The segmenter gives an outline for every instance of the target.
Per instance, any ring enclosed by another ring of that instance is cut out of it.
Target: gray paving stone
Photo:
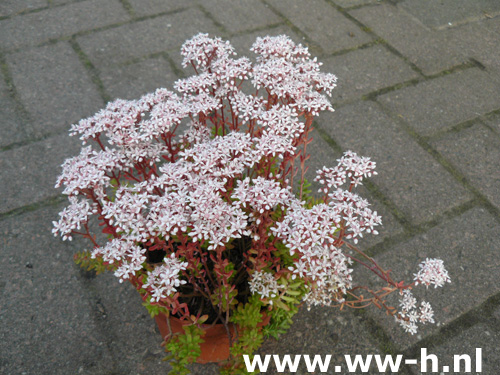
[[[323,49],[325,53],[331,53],[339,50],[356,47],[370,41],[371,37],[365,33],[338,11],[334,7],[322,0],[314,0],[305,2],[296,0],[291,1],[283,0],[269,0],[268,3],[274,7],[286,17],[291,22],[300,29],[315,43]]]
[[[145,94],[153,91],[160,87],[172,89],[173,83],[177,78],[171,69],[167,61],[161,57],[157,57],[126,65],[116,65],[104,68],[100,73],[100,77],[107,91],[113,98],[132,99],[136,99]]]
[[[341,311],[334,307],[313,307],[308,312],[306,306],[302,306],[293,319],[294,323],[286,334],[280,336],[279,340],[268,339],[258,351],[259,355],[278,354],[282,359],[284,354],[289,354],[293,357],[298,354],[308,354],[312,357],[317,354],[324,356],[328,354],[332,356],[328,371],[329,375],[335,373],[335,366],[341,366],[344,373],[361,374],[361,372],[347,372],[345,354],[353,357],[358,354],[362,355],[373,354],[383,354],[370,338],[366,324],[362,318],[354,316],[353,311],[348,309]],[[302,359],[297,374],[309,374]],[[272,360],[266,374],[278,374]]]
[[[435,28],[446,26],[450,26],[459,23],[474,21],[479,19],[486,18],[486,14],[491,17],[500,13],[500,3],[495,0],[477,0],[473,1],[465,0],[442,0],[438,2],[429,2],[425,0],[405,0],[398,5],[419,19],[424,25]]]
[[[357,50],[345,54],[324,59],[323,71],[334,73],[338,78],[337,87],[333,92],[331,101],[335,103],[355,98],[360,98],[361,96],[385,87],[389,87],[401,82],[410,80],[419,76],[404,60],[393,54],[384,47],[380,45],[376,45],[371,47]]]
[[[495,73],[498,77],[500,70],[500,53],[497,47],[500,42],[500,18],[487,19],[481,22],[474,22],[443,30],[440,33],[447,45],[452,46],[456,50],[467,56],[475,59],[485,66],[490,73]]]
[[[439,33],[431,31],[407,13],[399,8],[388,4],[384,4],[374,7],[365,7],[348,12],[353,16],[390,44],[417,66],[426,74],[435,74],[454,66],[467,62],[467,58],[462,52],[455,49],[453,45],[447,43]]]
[[[342,7],[347,8],[355,6],[363,5],[368,4],[374,4],[379,2],[381,0],[332,0],[333,3]]]
[[[0,153],[0,179],[2,183],[2,194],[0,200],[0,214],[5,212],[41,201],[48,198],[56,196],[58,192],[54,187],[57,177],[61,172],[60,166],[66,158],[75,156],[79,153],[80,143],[78,139],[67,134],[64,134]]]
[[[481,373],[495,375],[498,371],[498,367],[500,364],[500,357],[497,348],[500,341],[500,335],[484,324],[478,324],[459,334],[451,340],[442,345],[427,350],[427,355],[434,354],[438,360],[438,368],[440,372],[444,366],[449,366],[449,373],[466,373],[466,359],[459,360],[459,356],[466,355],[470,358],[471,373],[478,374],[476,364],[481,363]],[[431,372],[432,361],[428,359],[427,364],[428,372]],[[476,348],[481,348],[481,355],[477,357]],[[457,358],[458,363],[455,369],[454,358]],[[414,374],[421,374],[418,370]]]
[[[381,111],[375,103],[367,102],[359,102],[337,109],[336,112],[323,115],[319,121],[322,128],[345,150],[351,150],[362,156],[367,156],[377,163],[378,174],[372,180],[380,189],[402,212],[413,223],[420,223],[430,220],[448,210],[469,200],[472,196],[459,185],[449,173],[426,152],[412,140],[410,136]]]
[[[483,120],[483,121],[499,134],[500,134],[500,113],[496,113],[494,114],[488,114],[490,115],[484,117]]]
[[[52,6],[53,5],[59,5],[73,3],[82,0],[49,0]]]
[[[462,173],[467,177],[468,181],[487,197],[488,200],[500,210],[500,205],[500,138],[490,130],[478,124],[468,129],[462,130],[461,132],[449,134],[433,142],[434,147]]]
[[[167,12],[172,11],[186,7],[191,5],[196,2],[193,0],[173,1],[157,0],[128,0],[128,2],[131,6],[137,16],[144,16],[157,14],[163,12]]]
[[[78,32],[100,27],[128,20],[130,18],[118,0],[110,0],[103,2],[100,0],[88,0],[53,8],[0,21],[0,34],[2,37],[0,40],[0,47],[4,49],[10,49],[17,48],[28,45],[34,45],[52,39],[71,35]]]
[[[383,313],[374,308],[368,311],[372,317],[380,322],[393,343],[402,351],[418,343],[419,340],[437,332],[440,328],[477,306],[500,290],[497,280],[500,275],[500,269],[494,260],[498,258],[498,249],[500,245],[500,225],[484,208],[473,208],[459,216],[442,223],[423,234],[419,235],[404,243],[395,246],[375,260],[386,269],[390,268],[394,281],[412,281],[420,262],[428,258],[442,259],[451,279],[452,283],[442,288],[432,288],[416,287],[413,292],[418,301],[426,301],[432,304],[436,324],[421,326],[417,336],[408,334]],[[396,295],[388,301],[391,305],[397,307],[398,299]]]
[[[22,118],[16,110],[16,104],[12,97],[10,92],[7,88],[2,76],[0,73],[0,147],[5,147],[13,143],[19,142],[26,138],[27,134],[26,133],[25,124],[27,120]]]
[[[0,4],[0,17],[15,15],[21,12],[28,11],[48,6],[46,0],[3,0]]]
[[[379,97],[378,100],[386,107],[409,123],[418,133],[427,136],[462,122],[467,121],[494,110],[500,108],[500,83],[493,78],[489,73],[476,68],[472,68],[427,81],[395,91]]]
[[[113,357],[121,360],[116,363],[115,370],[121,374],[140,374],[144,373],[157,374],[166,374],[170,368],[167,363],[161,360],[167,355],[161,345],[162,339],[154,322],[143,305],[139,294],[130,283],[120,284],[112,272],[90,278],[86,282],[87,288],[94,291],[95,295],[94,300],[99,306],[99,310],[102,315],[101,324],[103,331],[107,334],[109,350]]]
[[[208,20],[199,9],[189,9],[179,13],[145,20],[105,30],[77,38],[77,42],[95,65],[100,68],[107,65],[121,63],[152,54],[172,49],[177,53],[184,41],[201,32],[206,32],[217,35],[218,31],[212,21]]]
[[[98,306],[98,310],[101,314],[100,327],[106,334],[108,349],[113,358],[117,358],[114,369],[117,373],[131,375],[142,374],[163,375],[168,373],[171,369],[168,363],[163,361],[167,354],[161,345],[162,339],[154,321],[142,305],[142,301],[139,295],[131,285],[126,283],[120,284],[115,276],[110,273],[88,278],[85,283],[86,287],[94,292],[93,300]],[[214,364],[204,365],[195,364],[190,366],[192,375],[213,375],[218,374],[218,366]]]
[[[103,106],[102,100],[97,90],[73,49],[65,42],[30,49],[6,56],[12,75],[14,84],[25,107],[33,118],[33,127],[37,136],[44,135],[63,130],[69,129],[70,124],[76,122],[80,119],[91,115]]]
[[[0,370],[1,374],[101,374],[113,371],[113,360],[105,344],[105,337],[97,325],[81,284],[76,275],[72,259],[73,247],[54,238],[51,233],[51,223],[57,216],[58,208],[51,207],[2,220],[0,224],[2,259],[0,266],[0,282],[2,286],[0,304]]]
[[[229,6],[226,2],[222,2],[217,0],[204,0],[201,4],[228,32],[235,33],[253,29],[260,28],[281,22],[283,20],[275,14],[268,6],[263,4],[260,0],[232,0]]]

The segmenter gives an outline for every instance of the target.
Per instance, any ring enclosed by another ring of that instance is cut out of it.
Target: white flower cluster
[[[75,230],[80,230],[81,226],[86,223],[90,215],[97,213],[94,205],[90,204],[87,199],[83,199],[79,200],[76,196],[69,196],[70,205],[62,210],[59,214],[60,218],[59,221],[53,221],[53,226],[52,233],[55,235],[60,234],[63,238],[63,240],[72,240],[71,232]]]
[[[272,299],[278,296],[279,290],[283,288],[283,286],[279,285],[277,281],[271,273],[263,271],[255,271],[251,276],[249,283],[251,293],[253,294],[257,293],[263,298],[268,298],[270,299],[269,303],[272,304]]]
[[[151,294],[151,299],[153,302],[157,302],[166,297],[174,294],[179,286],[188,283],[184,280],[179,279],[179,275],[181,271],[186,270],[188,263],[179,261],[175,256],[176,255],[172,253],[170,257],[165,257],[162,264],[156,267],[153,271],[148,274],[148,281],[143,286],[144,288],[149,290]]]
[[[376,163],[372,161],[367,157],[360,157],[355,153],[351,151],[347,151],[338,161],[338,165],[334,168],[329,168],[325,167],[317,172],[317,177],[314,179],[322,185],[326,186],[318,191],[327,193],[332,189],[337,189],[348,182],[355,187],[361,184],[363,178],[371,177],[373,175],[377,175],[377,172],[375,171]]]
[[[427,302],[422,301],[419,307],[417,305],[417,301],[409,289],[407,289],[402,292],[403,297],[400,301],[401,311],[396,314],[395,317],[396,321],[403,327],[405,331],[412,334],[412,335],[416,333],[418,328],[417,323],[434,323],[434,318],[433,320],[434,313],[431,305]]]
[[[280,205],[284,206],[289,204],[293,197],[290,189],[285,189],[280,186],[279,182],[266,179],[262,177],[257,177],[251,181],[248,177],[243,180],[238,180],[238,185],[231,196],[238,199],[234,204],[248,207],[257,213],[262,214],[273,210],[276,206]]]
[[[343,302],[343,296],[352,286],[352,270],[349,266],[351,262],[335,244],[341,229],[345,239],[353,239],[354,244],[358,242],[358,237],[362,237],[364,232],[378,234],[374,227],[381,224],[381,217],[375,212],[368,208],[368,202],[355,194],[339,188],[350,178],[360,183],[362,178],[371,174],[375,164],[366,158],[358,157],[354,152],[348,152],[339,160],[339,164],[335,169],[319,171],[318,179],[325,179],[321,182],[337,189],[329,194],[327,203],[318,204],[310,208],[305,208],[301,202],[292,203],[284,219],[271,229],[288,247],[292,255],[298,253],[300,257],[294,267],[289,268],[298,276],[307,278],[313,281],[313,287],[306,297],[308,305],[329,305]]]
[[[291,40],[284,36],[270,37],[258,38],[251,49],[260,55],[257,59],[259,63],[254,67],[252,83],[258,88],[265,87],[278,98],[287,97],[293,98],[298,111],[307,111],[316,116],[322,110],[334,110],[327,98],[318,91],[324,92],[329,97],[336,84],[337,78],[332,74],[319,72],[321,64],[317,62],[316,58],[312,59],[307,49],[300,45],[295,45]]]
[[[433,284],[435,288],[444,286],[447,282],[450,283],[451,281],[448,272],[444,267],[443,261],[439,259],[430,259],[428,258],[419,265],[419,269],[418,273],[414,275],[415,277],[416,285],[423,284],[427,287]]]
[[[146,250],[132,242],[116,238],[109,242],[103,247],[97,247],[92,252],[92,258],[102,257],[104,261],[110,264],[115,264],[119,265],[115,272],[115,276],[119,278],[121,282],[128,279],[132,276],[139,270],[142,268],[142,264],[146,261]]]

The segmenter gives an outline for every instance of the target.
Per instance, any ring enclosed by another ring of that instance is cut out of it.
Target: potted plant
[[[155,317],[172,359],[173,374],[187,373],[185,365],[196,360],[221,362],[223,373],[243,372],[242,354],[252,354],[267,336],[277,336],[289,327],[293,316],[302,303],[354,307],[371,303],[384,308],[410,332],[415,333],[417,322],[432,322],[432,308],[424,302],[418,308],[410,290],[418,284],[441,286],[450,279],[440,260],[429,259],[422,263],[413,283],[396,282],[376,262],[354,246],[363,233],[375,233],[382,220],[353,189],[374,172],[375,162],[351,152],[345,153],[336,167],[318,170],[316,181],[322,186],[319,197],[313,197],[305,175],[314,116],[325,110],[333,111],[327,97],[337,84],[334,74],[320,72],[320,65],[303,46],[297,45],[285,36],[258,38],[251,49],[258,55],[255,65],[246,57],[235,59],[233,47],[220,39],[199,33],[182,46],[183,64],[194,69],[195,75],[175,82],[176,93],[163,88],[134,101],[116,100],[95,115],[72,126],[71,134],[94,144],[82,148],[80,155],[65,161],[57,184],[69,198],[70,205],[62,211],[52,231],[69,240],[74,233],[91,240],[94,249],[76,254],[76,263],[99,272],[110,269],[121,281],[129,281],[137,289],[151,315]],[[368,289],[367,297],[362,297],[352,278],[352,263],[366,267],[383,280],[381,290]],[[100,244],[90,229],[89,219],[96,218],[109,240]],[[402,294],[401,311],[385,304],[385,297],[396,290]]]

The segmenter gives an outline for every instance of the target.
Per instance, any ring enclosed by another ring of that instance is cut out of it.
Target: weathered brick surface
[[[137,58],[171,49],[177,52],[185,40],[200,32],[206,32],[217,35],[217,30],[213,22],[205,17],[199,9],[194,8],[177,13],[144,20],[105,30],[77,38],[77,42],[95,65],[99,68],[110,64],[126,62]]]
[[[423,135],[430,135],[435,132],[466,121],[500,108],[500,103],[498,99],[500,95],[500,81],[496,81],[494,77],[488,73],[477,68],[472,68],[421,83],[415,86],[408,87],[391,92],[378,98],[381,103],[395,114],[402,117],[406,121],[419,133]]]
[[[9,49],[16,48],[27,45],[34,45],[52,39],[74,34],[75,33],[116,23],[125,21],[130,18],[118,0],[110,0],[106,1],[96,0],[89,0],[70,4],[20,16],[14,17],[0,21],[0,47],[4,49]]]
[[[68,43],[64,42],[28,49],[7,56],[7,61],[15,85],[20,98],[33,120],[33,127],[37,137],[68,129],[72,122],[76,122],[81,118],[91,115],[104,105],[102,100],[88,73],[80,62],[77,55]]]
[[[65,132],[61,135],[0,153],[0,179],[2,183],[2,194],[0,198],[0,214],[11,210],[32,204],[57,195],[58,191],[54,189],[57,177],[61,171],[60,166],[65,158],[74,156],[78,153],[80,142],[76,137],[70,137]]]
[[[204,0],[201,4],[214,18],[218,22],[223,25],[226,30],[231,33],[241,32],[245,30],[250,30],[277,23],[282,22],[282,19],[275,14],[268,6],[263,4],[260,0],[232,0],[230,8],[226,3],[215,0]]]
[[[423,325],[416,336],[408,334],[380,311],[373,309],[369,310],[369,314],[381,322],[393,343],[401,350],[405,350],[416,344],[421,339],[438,332],[441,327],[481,304],[484,300],[500,291],[500,286],[497,281],[500,276],[500,270],[494,259],[497,259],[497,250],[500,244],[500,225],[484,208],[474,208],[454,218],[444,222],[424,233],[393,247],[375,260],[386,267],[390,264],[391,274],[394,279],[410,282],[418,269],[418,264],[426,258],[438,258],[443,260],[453,282],[440,289],[420,287],[413,290],[418,300],[430,302],[435,313],[436,325]],[[398,305],[398,299],[393,297],[390,301],[394,307]]]
[[[451,175],[425,151],[404,131],[379,109],[376,104],[367,102],[360,102],[337,109],[333,114],[325,114],[320,121],[321,127],[345,150],[351,150],[363,156],[370,156],[377,164],[378,176],[372,179],[412,223],[418,223],[429,220],[456,206],[467,201],[472,198]]]
[[[327,53],[354,47],[368,42],[372,39],[352,22],[339,12],[333,6],[322,0],[314,0],[306,2],[294,0],[295,1],[279,0],[268,0],[268,3],[274,7],[303,32],[316,44],[320,47]]]
[[[490,130],[478,124],[468,129],[463,130],[458,133],[452,133],[436,140],[432,143],[438,151],[453,164],[456,169],[465,175],[469,182],[500,210],[500,138]]]
[[[332,96],[332,102],[339,102],[360,97],[365,94],[406,81],[410,80],[419,76],[405,61],[388,51],[384,46],[378,45],[370,47],[357,50],[341,55],[323,59],[323,64],[322,70],[326,72],[333,72],[338,78],[338,85]]]
[[[402,54],[419,67],[426,74],[433,74],[438,73],[450,67],[466,62],[467,60],[466,56],[460,51],[455,50],[454,46],[446,43],[438,32],[433,32],[417,21],[407,13],[397,7],[387,4],[374,7],[367,7],[354,10],[349,13],[394,47]]]

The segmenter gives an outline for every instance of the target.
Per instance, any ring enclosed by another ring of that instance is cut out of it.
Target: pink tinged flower
[[[183,150],[179,155],[188,162],[186,165],[189,170],[193,172],[208,176],[231,178],[244,172],[245,168],[253,166],[257,159],[252,148],[253,144],[249,134],[235,132],[231,132],[223,137],[216,137],[212,140],[206,142],[195,144],[190,148]]]
[[[293,196],[289,189],[283,189],[278,181],[268,180],[262,177],[258,177],[252,180],[252,186],[250,183],[250,178],[247,177],[245,180],[238,181],[238,185],[233,192],[232,196],[239,200],[234,202],[235,204],[247,207],[251,210],[261,214],[266,211],[270,211],[279,205],[286,205],[289,203]]]
[[[234,55],[234,49],[229,42],[225,42],[218,38],[210,38],[208,34],[200,33],[185,42],[181,48],[181,53],[184,58],[182,64],[184,68],[191,64],[200,72],[206,71],[210,65],[210,62],[217,59],[227,58],[231,55]]]
[[[192,121],[188,124],[188,128],[185,131],[180,142],[178,143],[185,144],[191,146],[195,144],[209,141],[211,135],[211,131],[209,127],[202,123],[198,121]]]
[[[142,143],[153,140],[153,139],[160,140],[162,135],[166,135],[188,115],[189,108],[175,93],[169,93],[168,97],[164,98],[161,102],[154,104],[149,112],[149,118],[141,120],[138,124],[139,137]]]
[[[189,206],[189,197],[186,189],[182,189],[178,191],[171,191],[161,197],[155,196],[152,200],[151,206],[146,221],[147,232],[152,236],[161,236],[168,240],[172,235],[179,234],[179,232],[185,232],[190,222],[190,217],[192,210]]]
[[[204,92],[209,93],[213,89],[217,88],[216,82],[216,78],[214,74],[207,72],[202,72],[201,74],[195,75],[176,81],[174,85],[175,89],[181,93],[191,93],[196,94],[200,92]]]
[[[241,209],[226,202],[219,193],[220,189],[223,189],[223,184],[212,179],[206,179],[204,183],[197,186],[195,190],[190,193],[189,198],[189,203],[192,210],[190,217],[190,225],[192,229],[189,235],[195,242],[202,239],[209,241],[209,250],[215,249],[218,246],[222,246],[232,238],[239,238],[244,235],[251,235],[247,229],[248,217]]]
[[[145,249],[131,241],[121,238],[115,238],[107,243],[104,247],[97,247],[92,252],[92,258],[101,257],[106,262],[110,264],[117,264],[118,266],[114,274],[120,279],[119,281],[127,280],[142,268],[142,264],[146,261]]]
[[[208,115],[212,112],[218,110],[222,105],[220,99],[213,96],[205,92],[201,92],[195,95],[186,95],[185,98],[186,105],[190,114],[194,116],[197,116],[201,114]]]
[[[433,310],[429,302],[421,302],[421,305],[419,311],[419,320],[423,323],[433,323],[435,322],[433,318],[434,314]]]
[[[178,287],[187,283],[186,281],[179,278],[181,272],[187,269],[188,263],[186,262],[182,262],[172,253],[169,257],[165,257],[162,264],[158,266],[157,265],[153,271],[148,272],[147,281],[143,286],[145,289],[149,289],[151,293],[151,298],[153,302],[157,302],[166,297],[172,295],[176,292]]]
[[[249,59],[245,57],[239,59],[223,58],[214,59],[213,63],[211,65],[211,70],[217,83],[216,88],[225,88],[220,92],[225,94],[226,97],[229,92],[233,93],[238,91],[238,86],[241,81],[246,80],[252,75],[252,65]],[[215,96],[222,97],[219,94]]]
[[[395,318],[406,331],[412,334],[416,333],[418,328],[417,323],[435,323],[433,318],[434,314],[432,307],[428,302],[421,302],[420,306],[417,305],[417,301],[410,290],[406,289],[401,292],[403,297],[400,301],[400,305],[402,309],[399,313],[395,315]]]
[[[443,261],[439,259],[430,259],[428,258],[420,264],[418,273],[414,275],[415,285],[423,284],[427,287],[433,284],[435,288],[444,286],[447,282],[451,282],[451,280],[446,269],[444,267]]]
[[[416,308],[417,301],[415,297],[414,298],[412,292],[408,289],[407,289],[403,291],[403,298],[404,299],[400,300],[400,305],[404,312],[407,312]]]
[[[281,58],[294,63],[300,62],[310,58],[310,55],[307,48],[302,46],[301,44],[296,45],[288,36],[284,35],[274,36],[258,37],[250,50],[258,54],[258,61],[267,60],[273,58]]]
[[[252,294],[259,294],[263,298],[274,298],[279,295],[279,290],[283,288],[283,285],[279,285],[273,274],[268,272],[262,271],[256,271],[252,273],[249,283],[250,290]],[[272,305],[272,300],[268,302]]]
[[[130,240],[142,242],[143,240],[147,240],[148,235],[146,227],[145,208],[148,206],[152,196],[146,192],[134,192],[133,188],[122,187],[117,190],[114,202],[107,200],[103,201],[103,206],[102,213],[104,217]]]
[[[74,230],[79,230],[81,226],[87,223],[90,216],[97,212],[95,206],[86,199],[79,200],[76,196],[69,196],[70,205],[64,209],[59,214],[60,218],[59,221],[53,221],[53,227],[52,232],[54,236],[61,235],[64,240],[72,240],[71,232]]]
[[[264,106],[266,102],[263,97],[243,94],[243,92],[238,90],[233,95],[229,97],[230,102],[232,106],[233,110],[239,117],[242,121],[243,124],[249,121],[249,120],[256,119],[263,115],[264,111]]]
[[[412,335],[416,333],[418,329],[418,327],[415,322],[411,321],[410,319],[406,320],[396,315],[395,318],[396,321],[402,326],[405,331],[406,332],[412,334]]]

